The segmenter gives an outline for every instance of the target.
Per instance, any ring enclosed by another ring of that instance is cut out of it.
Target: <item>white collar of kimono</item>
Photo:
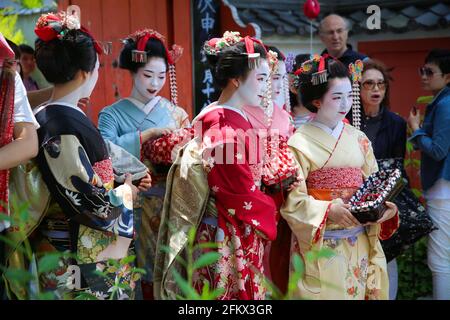
[[[333,136],[336,139],[338,139],[344,127],[344,123],[341,121],[340,120],[334,129],[332,129],[325,125],[321,123],[314,120],[313,120],[309,122],[310,124],[315,126],[323,130],[328,134]]]
[[[76,110],[80,112],[84,115],[86,116],[86,115],[83,110],[79,108],[79,107],[70,103],[57,101],[50,101],[46,102],[40,106],[33,110],[33,114],[35,115],[42,110],[51,105],[60,105],[69,107]]]
[[[146,114],[149,114],[160,100],[161,100],[162,97],[161,96],[157,96],[152,99],[146,104],[145,104],[134,98],[130,97],[126,98],[128,100],[132,102],[137,107]]]
[[[203,109],[195,118],[192,122],[193,123],[199,118],[205,114],[216,109],[220,109],[219,108],[230,110],[235,112],[239,114],[248,122],[250,121],[243,111],[237,108],[223,104],[220,105],[219,106],[217,101],[215,101]]]

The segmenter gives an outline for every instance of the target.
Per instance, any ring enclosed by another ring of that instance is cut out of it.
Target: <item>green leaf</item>
[[[28,271],[21,269],[9,269],[5,272],[5,276],[9,281],[14,283],[25,284],[30,281],[34,279],[34,277]]]
[[[319,251],[317,255],[317,258],[330,258],[336,255],[335,253],[332,249],[328,248],[323,248],[320,250]]]
[[[202,255],[194,262],[193,267],[194,270],[210,265],[214,263],[219,259],[221,255],[217,252],[209,252]]]
[[[175,270],[173,270],[173,275],[175,279],[176,282],[187,299],[194,300],[200,300],[200,296],[192,286]]]
[[[133,262],[134,260],[135,262],[136,256],[132,255],[129,256],[125,257],[126,258],[121,259],[120,264],[123,265],[129,264]]]
[[[94,295],[90,293],[86,292],[81,292],[76,295],[75,300],[98,300],[98,298]]]
[[[204,243],[200,243],[194,246],[194,250],[199,249],[217,249],[218,247],[218,243],[210,242],[206,242]]]
[[[145,269],[139,268],[133,268],[132,271],[133,273],[137,273],[144,274],[144,275],[148,273],[147,272]]]
[[[293,256],[293,261],[292,263],[294,268],[294,272],[301,274],[305,273],[304,272],[304,264],[302,260],[298,254],[296,252]]]
[[[188,241],[190,245],[194,245],[193,244],[195,241],[196,233],[196,229],[193,227],[192,226],[189,230],[188,235]]]
[[[422,192],[418,189],[416,188],[412,188],[411,190],[415,195],[416,197],[420,198],[422,196]]]
[[[5,243],[11,247],[15,247],[17,243],[16,242],[11,240],[7,237],[2,235],[0,235],[0,241],[1,241]],[[26,255],[27,253],[25,249],[21,246],[20,245],[16,247],[16,250]]]
[[[56,298],[55,294],[52,292],[43,292],[45,293],[41,293],[38,295],[38,299],[41,300],[55,300]]]
[[[427,104],[431,103],[434,97],[435,96],[421,96],[417,98],[416,103],[419,104]]]
[[[61,256],[62,255],[58,253],[56,254],[47,254],[40,258],[38,262],[38,270],[39,274],[40,274],[54,270],[58,268],[59,268],[59,263]]]

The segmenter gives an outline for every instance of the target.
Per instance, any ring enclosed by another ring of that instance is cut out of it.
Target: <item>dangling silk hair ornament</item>
[[[351,75],[352,83],[352,97],[353,101],[352,108],[352,124],[355,128],[360,129],[361,125],[361,115],[360,92],[360,88],[359,84],[362,78],[363,63],[360,59],[349,65],[349,74]]]

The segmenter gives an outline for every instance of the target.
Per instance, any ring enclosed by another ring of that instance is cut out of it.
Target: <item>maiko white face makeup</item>
[[[343,120],[350,109],[352,105],[352,86],[350,80],[347,78],[335,78],[330,81],[328,90],[320,102],[320,107],[317,113],[316,120],[317,121],[326,125],[332,129],[341,121]]]
[[[278,61],[278,65],[277,70],[272,76],[271,80],[272,82],[272,96],[275,100],[277,98],[284,93],[283,90],[284,85],[284,81],[287,75],[286,70],[286,66],[284,61]]]
[[[240,84],[237,90],[236,94],[241,98],[243,105],[252,106],[260,106],[263,98],[267,95],[268,83],[268,79],[270,75],[270,71],[268,63],[266,59],[261,59],[259,67],[255,69],[249,71],[247,77],[244,81],[240,80],[239,81]]]
[[[163,87],[165,83],[167,70],[165,60],[159,57],[152,57],[146,64],[146,65],[138,69],[133,78],[134,91],[137,93],[138,97],[137,97],[141,102],[146,103],[158,95],[158,94]]]

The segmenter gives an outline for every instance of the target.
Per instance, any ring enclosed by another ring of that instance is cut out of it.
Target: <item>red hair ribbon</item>
[[[246,48],[247,53],[250,54],[256,53],[254,51],[254,42],[255,42],[261,45],[265,52],[266,54],[267,52],[265,45],[261,42],[263,41],[256,39],[249,36],[245,36],[243,40],[244,40]]]
[[[39,18],[37,22],[34,30],[39,39],[45,42],[48,42],[57,38],[61,35],[55,28],[56,26],[63,29],[68,27],[63,24],[63,20],[61,14],[48,13],[50,14],[44,14]],[[94,48],[99,55],[103,53],[102,49],[89,30],[85,27],[81,26],[79,30],[87,34],[92,40],[94,44]]]
[[[137,45],[137,50],[140,51],[145,51],[145,48],[149,39],[156,39],[160,41],[163,45],[166,53],[167,59],[169,64],[174,64],[175,62],[166,45],[163,37],[159,33],[153,32],[148,32],[138,40]]]

